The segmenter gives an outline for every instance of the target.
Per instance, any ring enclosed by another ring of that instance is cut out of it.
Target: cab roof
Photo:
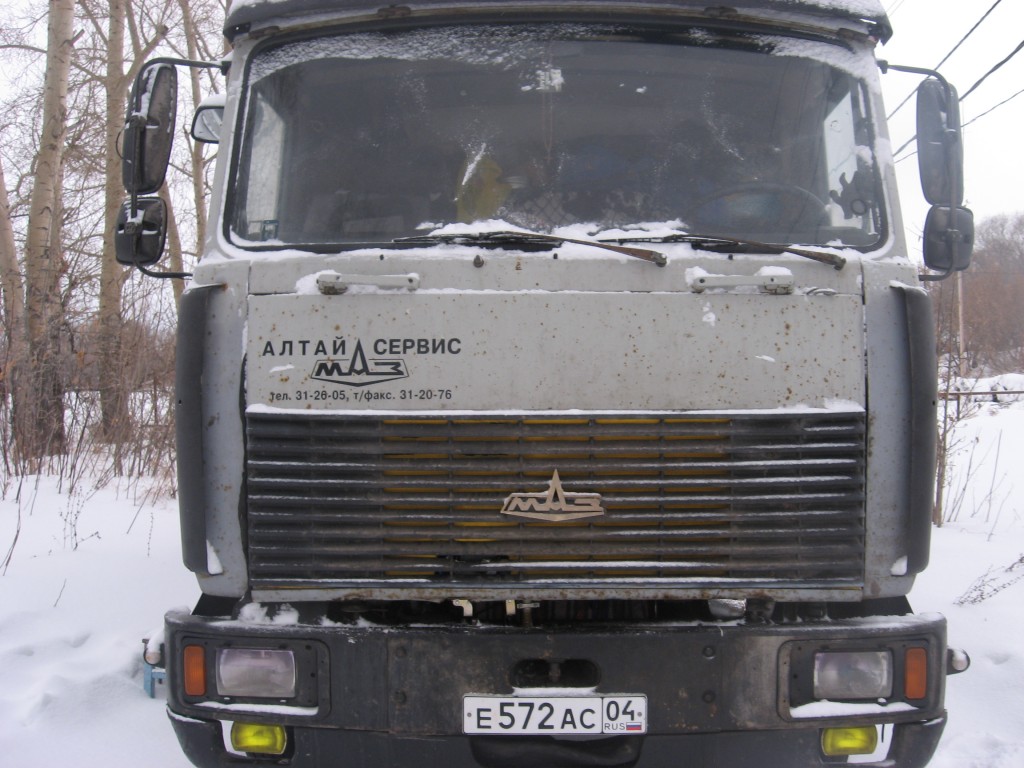
[[[734,0],[726,4],[714,4],[714,0],[400,0],[393,2],[386,0],[233,0],[225,25],[225,35],[231,40],[255,27],[337,18],[378,17],[382,20],[407,18],[413,15],[465,15],[467,11],[484,15],[513,16],[529,18],[531,14],[552,13],[588,15],[598,13],[637,17],[643,13],[659,18],[677,16],[698,23],[727,21],[818,28],[828,32],[844,27],[874,37],[884,43],[891,36],[892,30],[880,0]]]

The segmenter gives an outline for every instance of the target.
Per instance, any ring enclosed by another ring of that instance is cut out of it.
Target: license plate
[[[647,701],[645,695],[616,695],[608,696],[465,696],[463,700],[464,709],[463,730],[465,734],[518,735],[563,735],[644,734],[647,730]]]

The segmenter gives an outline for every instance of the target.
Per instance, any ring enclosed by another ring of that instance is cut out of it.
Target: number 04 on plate
[[[492,696],[470,695],[463,698],[463,733],[473,735],[603,735],[644,734],[647,730],[647,701],[644,695],[619,695],[563,696]]]

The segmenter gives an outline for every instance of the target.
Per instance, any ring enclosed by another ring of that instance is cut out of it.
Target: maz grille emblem
[[[560,522],[605,515],[600,493],[576,493],[564,491],[556,469],[545,493],[514,493],[507,497],[501,510],[501,514],[556,522]]]

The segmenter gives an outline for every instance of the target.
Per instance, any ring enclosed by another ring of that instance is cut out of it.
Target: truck
[[[197,766],[480,766],[487,768],[622,766],[925,766],[945,727],[945,680],[970,662],[947,642],[944,616],[913,613],[906,595],[928,562],[936,454],[937,354],[927,282],[969,266],[974,216],[963,204],[962,149],[957,91],[936,72],[884,63],[875,53],[892,31],[878,0],[400,0],[236,0],[225,20],[231,52],[217,63],[157,58],[142,68],[130,98],[124,134],[125,202],[116,233],[118,259],[149,274],[189,279],[180,303],[175,396],[182,554],[202,590],[194,609],[167,612],[163,640],[168,715],[186,756]],[[161,271],[168,212],[160,196],[176,127],[176,70],[207,65],[224,73],[225,88],[195,109],[192,137],[219,145],[206,242],[193,274]],[[883,71],[917,86],[917,151],[927,214],[921,268],[908,254],[880,85]]]

